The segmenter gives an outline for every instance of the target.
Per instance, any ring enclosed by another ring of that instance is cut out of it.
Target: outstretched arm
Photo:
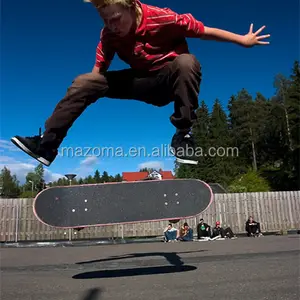
[[[255,32],[253,32],[253,24],[251,24],[250,27],[249,31],[247,34],[243,35],[236,34],[229,31],[224,30],[216,28],[206,27],[205,25],[204,30],[204,31],[201,37],[201,39],[206,40],[211,40],[229,42],[235,43],[245,47],[251,47],[255,45],[266,45],[270,43],[266,41],[261,41],[264,39],[270,37],[270,34],[263,35],[259,36],[259,35],[266,26],[263,26]]]

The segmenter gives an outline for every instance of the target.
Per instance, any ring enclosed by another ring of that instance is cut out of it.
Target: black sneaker
[[[198,162],[195,155],[196,148],[194,140],[191,134],[190,133],[182,132],[176,132],[173,137],[171,143],[171,152],[175,155],[176,159],[179,163],[190,164],[198,164]]]
[[[14,144],[23,151],[38,161],[47,166],[49,166],[54,160],[57,155],[57,149],[49,149],[42,146],[41,145],[42,138],[41,134],[36,136],[28,137],[15,136],[11,138],[12,143]]]

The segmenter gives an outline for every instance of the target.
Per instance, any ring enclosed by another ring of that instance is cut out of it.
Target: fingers
[[[251,23],[249,31],[249,33],[253,33],[253,23]]]
[[[258,41],[257,44],[260,45],[267,45],[271,43],[269,42],[268,42]]]
[[[261,31],[265,29],[266,26],[263,26],[255,32],[255,35],[258,35]]]
[[[270,37],[270,34],[268,34],[266,35],[258,36],[256,39],[258,40],[268,38]]]

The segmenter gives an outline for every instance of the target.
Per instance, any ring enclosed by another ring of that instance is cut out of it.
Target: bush
[[[34,198],[37,194],[37,193],[35,190],[32,194],[32,191],[25,191],[21,193],[19,197],[20,198]]]
[[[230,185],[228,189],[228,191],[233,193],[252,192],[266,192],[271,190],[268,181],[263,178],[259,173],[252,170],[251,170],[247,172],[247,173],[240,176],[233,181]]]

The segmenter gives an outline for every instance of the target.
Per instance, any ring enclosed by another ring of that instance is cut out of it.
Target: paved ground
[[[296,235],[280,237],[271,236],[254,239],[250,238],[240,238],[236,240],[228,241],[173,243],[160,243],[109,245],[85,247],[31,248],[1,248],[1,299],[10,300],[18,299],[23,300],[130,300],[199,300],[203,299],[222,300],[260,300],[264,299],[279,300],[295,300],[300,298],[299,282],[300,236]]]

